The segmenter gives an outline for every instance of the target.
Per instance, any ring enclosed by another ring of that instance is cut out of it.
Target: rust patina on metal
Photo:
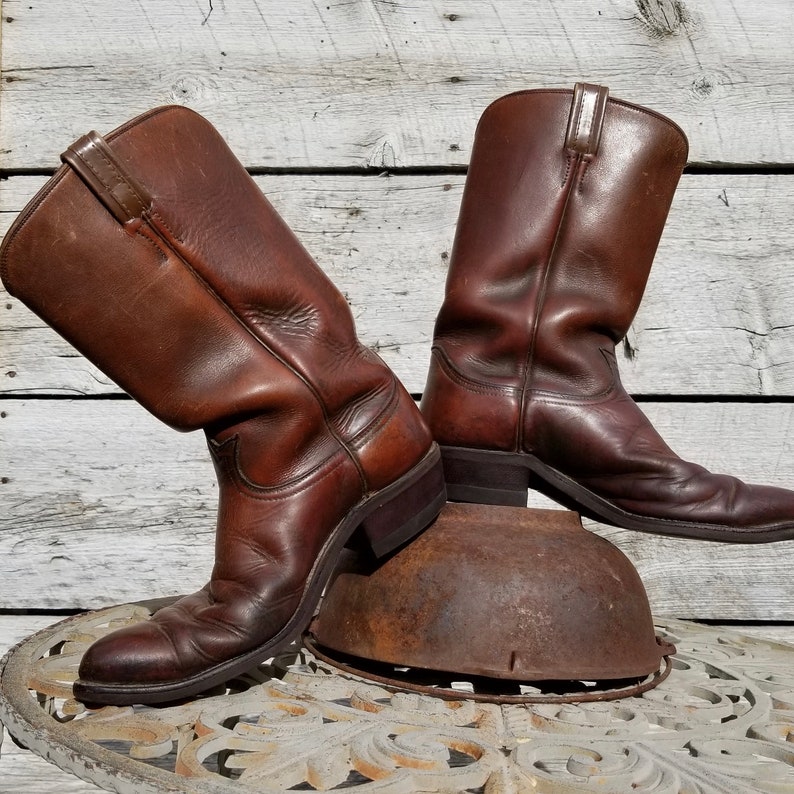
[[[655,636],[649,603],[639,575],[624,554],[606,540],[585,530],[574,512],[450,503],[424,535],[380,565],[360,555],[352,568],[340,571],[328,588],[322,607],[312,626],[309,640],[324,659],[383,683],[447,697],[472,697],[470,693],[409,682],[410,676],[392,676],[366,666],[368,660],[411,668],[416,672],[430,670],[516,682],[553,682],[557,693],[545,696],[550,702],[589,700],[584,682],[599,682],[597,700],[632,695],[657,685],[667,673],[658,673],[663,659],[676,649]],[[522,699],[515,686],[493,691],[486,699],[502,702],[538,701],[536,694]],[[614,682],[611,691],[602,682]]]

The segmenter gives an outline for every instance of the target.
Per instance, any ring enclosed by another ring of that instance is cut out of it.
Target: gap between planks
[[[794,271],[790,266],[789,223],[794,203],[794,175],[730,175],[687,175],[681,181],[637,317],[617,352],[625,385],[631,393],[702,397],[724,395],[789,396],[794,394]],[[435,317],[441,303],[464,177],[281,176],[256,177],[260,186],[350,303],[361,339],[379,352],[413,394],[423,391]],[[5,339],[0,351],[0,393],[83,394],[119,393],[117,387],[14,299],[0,290],[0,323]],[[44,180],[40,177],[12,177],[0,183],[0,233],[4,231]]]

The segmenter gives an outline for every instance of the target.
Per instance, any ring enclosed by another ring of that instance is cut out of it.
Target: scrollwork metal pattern
[[[80,656],[91,641],[120,625],[146,619],[150,613],[142,606],[126,605],[66,620],[24,641],[5,657],[0,682],[0,720],[20,742],[79,776],[122,794],[168,791],[219,794],[223,792],[350,789],[362,793],[414,794],[418,792],[478,792],[500,794],[527,792],[640,792],[644,794],[794,792],[794,646],[751,638],[682,621],[657,621],[658,630],[679,648],[669,680],[641,696],[603,703],[510,705],[441,700],[425,695],[393,692],[333,670],[302,650],[273,660],[222,690],[182,705],[162,708],[107,708],[89,712],[70,695]]]

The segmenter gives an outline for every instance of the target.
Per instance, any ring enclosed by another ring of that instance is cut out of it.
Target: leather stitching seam
[[[538,389],[527,389],[527,394],[537,395],[541,395],[551,399],[540,400],[548,403],[572,405],[584,403],[594,404],[605,400],[611,396],[616,390],[619,379],[619,374],[616,363],[602,347],[599,351],[605,360],[612,375],[612,383],[603,390],[593,395],[579,396],[546,390]],[[557,397],[564,399],[562,400],[552,399]]]
[[[168,253],[158,245],[157,241],[146,235],[140,228],[135,233],[137,237],[139,237],[153,247],[157,252],[162,262],[168,261]]]
[[[235,436],[225,443],[235,440],[234,455],[234,465],[229,468],[231,478],[238,492],[245,497],[266,501],[282,501],[292,498],[297,487],[306,486],[322,481],[350,458],[342,455],[342,449],[323,461],[307,473],[279,486],[262,486],[250,480],[242,471],[239,464],[239,438]],[[317,473],[328,464],[328,460],[332,460],[331,466],[317,478]],[[333,462],[333,457],[338,459]]]
[[[118,167],[102,150],[98,145],[92,148],[105,162],[110,168],[116,176],[118,180],[117,185],[124,184],[140,203],[144,207],[148,204],[142,198],[135,187],[126,177]],[[124,202],[113,193],[113,188],[108,186],[89,161],[81,157],[81,159],[97,177],[113,196],[113,197],[132,218],[136,215],[128,208]]]
[[[366,442],[380,431],[394,416],[394,407],[397,405],[399,396],[396,383],[392,379],[391,389],[391,393],[386,404],[372,421],[356,435],[351,438],[349,444],[363,446]]]
[[[575,148],[579,146],[579,140],[585,102],[586,92],[582,90],[582,94],[577,115],[577,120],[573,143]]]
[[[583,159],[582,167],[577,186],[577,193],[581,195],[583,191],[583,186],[586,174],[587,174],[591,160],[589,159]]]
[[[566,153],[566,167],[563,179],[560,186],[563,187],[567,181],[570,173],[571,165],[573,156],[570,151]]]
[[[517,387],[506,386],[501,387],[479,382],[467,377],[460,372],[449,359],[442,349],[437,346],[433,346],[431,353],[437,356],[437,360],[444,371],[450,378],[460,386],[470,391],[477,393],[501,395],[509,395],[518,393],[521,390]]]
[[[554,239],[544,264],[539,287],[534,306],[534,317],[530,334],[529,346],[523,364],[523,374],[519,412],[519,416],[523,418],[518,422],[515,441],[517,450],[523,448],[524,418],[526,414],[527,397],[534,365],[537,334],[545,302],[548,283],[558,250],[560,237],[567,214],[571,196],[575,189],[573,178],[566,191],[557,221]],[[577,153],[575,162],[577,167],[583,156]],[[565,182],[561,188],[565,189]]]
[[[148,213],[149,216],[155,218],[168,232],[176,241],[184,245],[186,244],[183,239],[175,233],[170,225],[166,222],[158,211],[152,208]]]

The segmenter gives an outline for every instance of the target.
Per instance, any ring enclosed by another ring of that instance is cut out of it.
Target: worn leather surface
[[[401,478],[426,455],[433,441],[415,404],[381,360],[358,342],[349,306],[264,197],[212,126],[198,115],[182,107],[164,107],[136,119],[106,137],[110,153],[88,136],[64,154],[66,163],[16,221],[0,252],[0,274],[9,291],[25,302],[153,414],[181,431],[204,428],[217,472],[220,497],[214,570],[206,588],[157,613],[149,622],[111,634],[89,649],[79,670],[82,680],[141,684],[178,681],[268,641],[294,613],[321,547],[352,509]]]
[[[711,473],[675,455],[621,386],[614,347],[624,337],[638,308],[676,186],[687,157],[687,140],[676,124],[646,109],[610,99],[601,108],[597,87],[584,91],[528,91],[502,97],[485,110],[478,126],[450,263],[445,299],[437,319],[430,372],[422,408],[437,441],[447,446],[528,454],[625,512],[677,523],[675,534],[703,535],[702,525],[723,527],[723,540],[753,539],[753,534],[794,524],[794,493],[782,489],[747,485],[734,478]],[[665,532],[664,523],[644,529]]]

